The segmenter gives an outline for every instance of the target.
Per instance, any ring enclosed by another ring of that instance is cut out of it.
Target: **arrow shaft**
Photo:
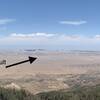
[[[29,61],[30,60],[27,60],[23,61],[13,64],[6,66],[6,68],[14,66],[20,64],[24,63]]]

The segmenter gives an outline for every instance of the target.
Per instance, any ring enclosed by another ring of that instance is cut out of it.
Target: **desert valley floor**
[[[90,86],[100,84],[100,52],[94,51],[54,51],[30,50],[22,50],[18,51],[4,51],[0,52],[0,60],[4,60],[3,59],[7,61],[7,65],[28,59],[28,55],[29,56],[37,57],[37,59],[33,64],[29,64],[29,62],[19,65],[7,69],[6,70],[5,65],[0,65],[0,85],[6,88],[13,88],[13,87],[18,89],[22,88],[34,94],[42,92],[57,90],[64,89],[68,90],[73,87],[78,86]]]

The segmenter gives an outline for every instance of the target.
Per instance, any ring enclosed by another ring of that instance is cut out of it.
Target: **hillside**
[[[92,87],[81,87],[73,88],[69,91],[64,90],[54,91],[41,93],[34,95],[30,94],[30,93],[23,90],[19,90],[11,89],[0,88],[0,100],[100,100],[100,85]]]

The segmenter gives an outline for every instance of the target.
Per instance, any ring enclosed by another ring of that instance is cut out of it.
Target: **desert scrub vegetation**
[[[11,88],[7,89],[2,87],[0,87],[0,100],[34,100],[34,96],[28,92],[24,90],[22,90],[10,89]]]
[[[64,90],[56,91],[49,92],[45,93],[42,93],[38,94],[38,95],[40,99],[41,100],[100,100],[100,86],[95,86],[93,87],[81,87],[75,88],[69,91]]]
[[[0,100],[100,100],[100,86],[96,86],[92,87],[92,86],[90,87],[82,87],[74,88],[69,91],[64,90],[54,91],[41,93],[34,95],[33,95],[30,93],[24,90],[20,90],[10,89],[0,88]]]

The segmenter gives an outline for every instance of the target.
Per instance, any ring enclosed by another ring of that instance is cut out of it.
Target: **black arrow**
[[[30,55],[28,60],[25,60],[17,63],[6,66],[6,68],[7,68],[20,64],[27,62],[30,62],[31,65],[33,62],[34,61],[38,58],[34,57],[30,57]]]

